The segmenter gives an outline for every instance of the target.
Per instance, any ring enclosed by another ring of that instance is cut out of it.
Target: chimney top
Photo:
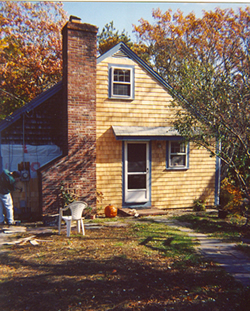
[[[73,16],[71,15],[69,20],[63,28],[62,30],[62,34],[64,34],[64,32],[68,30],[72,30],[90,32],[96,33],[98,32],[98,28],[95,26],[88,24],[84,23],[81,23],[81,19],[79,17]]]
[[[69,22],[81,23],[81,18],[71,15],[69,20],[71,21]]]

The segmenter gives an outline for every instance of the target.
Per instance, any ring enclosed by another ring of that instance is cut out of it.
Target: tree
[[[133,42],[132,41],[130,37],[124,30],[120,33],[114,26],[113,21],[109,22],[111,23],[105,25],[100,34],[98,34],[98,51],[101,56],[103,54],[119,43],[122,42],[124,43],[142,59],[146,62],[148,63],[149,61],[148,48],[144,43],[137,44]]]
[[[0,80],[0,119],[4,118],[42,92],[57,82],[62,78],[61,34],[61,30],[67,19],[67,16],[60,3],[40,2],[23,2],[5,1],[0,3],[0,67],[1,71]]]
[[[131,47],[133,44],[130,38],[124,30],[120,33],[119,32],[114,26],[114,24],[112,20],[109,24],[107,23],[102,30],[102,31],[98,36],[98,51],[100,55],[102,55],[120,42],[124,42],[127,46]]]
[[[212,155],[218,155],[226,165],[231,182],[237,184],[246,197],[250,200],[250,191],[249,187],[250,177],[250,77],[250,6],[244,10],[240,9],[236,12],[230,9],[222,10],[218,8],[213,12],[203,12],[203,18],[198,18],[192,13],[184,17],[181,10],[174,14],[170,11],[163,13],[159,10],[153,11],[153,17],[158,21],[153,25],[141,18],[139,26],[134,26],[140,40],[146,44],[151,52],[150,59],[154,67],[174,88],[172,93],[175,104],[185,109],[178,110],[175,126],[183,136],[210,150]],[[214,142],[221,142],[221,149],[216,150]]]

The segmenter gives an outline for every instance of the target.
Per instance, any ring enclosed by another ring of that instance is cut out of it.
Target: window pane
[[[114,81],[117,82],[130,82],[130,70],[119,69],[115,69],[114,72]]]
[[[125,74],[125,80],[126,82],[130,82],[130,71],[127,70]]]
[[[130,96],[130,84],[126,85],[128,84],[119,84],[115,83],[114,85],[113,83],[113,94],[116,95],[123,95]]]
[[[185,150],[185,143],[177,142],[171,142],[171,153],[183,153],[187,152]]]
[[[146,189],[146,175],[128,175],[128,189]]]
[[[128,172],[146,172],[146,144],[128,144]]]
[[[184,155],[171,155],[170,158],[170,162],[171,160],[170,166],[186,166],[186,156]]]
[[[114,81],[119,81],[119,70],[115,69],[114,72]]]

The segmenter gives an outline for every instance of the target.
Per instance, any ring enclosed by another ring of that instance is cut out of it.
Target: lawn
[[[47,311],[110,310],[193,310],[228,310],[247,310],[249,303],[249,290],[245,289],[213,262],[207,261],[200,257],[195,251],[193,241],[183,233],[164,224],[141,218],[133,221],[126,219],[117,218],[114,222],[107,224],[100,220],[96,229],[87,229],[84,237],[74,232],[68,239],[65,232],[59,237],[56,229],[50,233],[43,234],[38,236],[39,244],[35,246],[28,242],[22,245],[5,246],[0,257],[0,310],[7,311],[31,310],[38,311]],[[16,238],[26,237],[29,233],[25,233]]]
[[[187,215],[182,215],[178,217],[174,217],[178,220],[189,224],[188,226],[198,232],[204,233],[211,237],[218,238],[226,242],[234,242],[238,243],[237,249],[243,252],[250,257],[250,226],[245,226],[246,219],[238,215],[230,215],[225,219],[219,219],[216,213],[203,213],[194,213]]]
[[[198,232],[201,232],[209,235],[213,237],[219,238],[229,242],[233,241],[238,242],[243,238],[250,239],[250,233],[249,226],[244,226],[246,219],[238,215],[229,215],[226,219],[222,219],[218,218],[217,212],[208,213],[204,212],[199,212],[197,213],[191,213],[175,217],[178,220],[190,224],[190,227]]]
[[[226,219],[222,219],[218,218],[217,213],[210,213],[203,212],[199,213],[192,213],[175,217],[178,221],[187,222],[189,227],[197,231],[197,232],[201,232],[206,234],[212,237],[222,239],[226,242],[240,242],[246,240],[250,240],[250,227],[244,225],[246,221],[245,218],[238,215],[229,215]]]

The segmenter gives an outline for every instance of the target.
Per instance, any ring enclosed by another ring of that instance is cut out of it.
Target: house
[[[16,206],[21,200],[33,213],[43,215],[57,212],[59,207],[58,194],[60,183],[64,182],[91,206],[104,207],[110,203],[119,208],[129,207],[133,208],[152,207],[163,209],[192,207],[194,199],[205,199],[208,205],[212,206],[218,202],[219,161],[205,150],[191,143],[186,143],[173,126],[175,111],[171,104],[170,86],[154,71],[124,44],[120,43],[101,56],[97,58],[97,27],[82,23],[72,17],[63,29],[63,80],[0,123],[2,158],[3,148],[12,149],[19,148],[17,163],[29,163],[30,179],[23,181],[26,191],[15,196]],[[18,167],[10,167],[11,163],[5,160],[11,156],[7,154],[2,165],[13,170]],[[103,192],[103,201],[97,200],[97,192]],[[36,151],[33,158],[27,158],[33,147]],[[49,155],[46,159],[43,154]]]

